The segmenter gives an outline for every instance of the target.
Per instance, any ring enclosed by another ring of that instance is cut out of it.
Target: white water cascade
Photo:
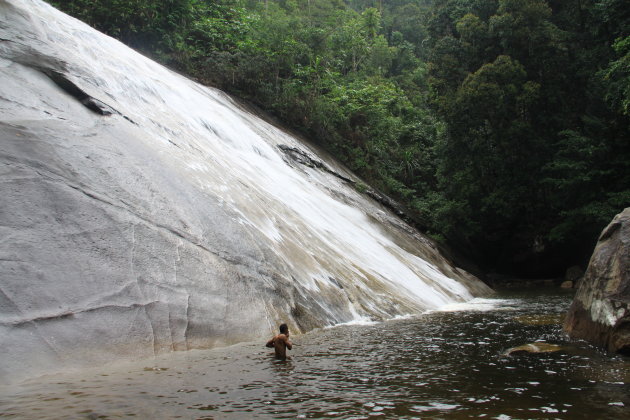
[[[267,337],[284,320],[296,332],[357,320],[381,320],[469,300],[488,291],[483,284],[442,257],[430,241],[420,235],[385,208],[353,187],[356,177],[308,145],[250,113],[224,93],[192,82],[38,0],[0,0],[0,305],[0,378],[13,378],[70,367],[86,366],[115,360],[146,357],[169,351],[218,346]]]

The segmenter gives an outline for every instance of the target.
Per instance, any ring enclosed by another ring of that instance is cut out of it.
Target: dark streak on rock
[[[58,86],[63,90],[81,102],[86,107],[96,113],[106,116],[114,114],[120,114],[120,113],[108,105],[97,99],[92,97],[86,93],[73,82],[67,78],[64,74],[58,71],[50,69],[43,68],[39,70],[45,74]]]
[[[89,95],[67,77],[66,75],[59,71],[53,69],[41,67],[37,69],[47,76],[58,86],[63,90],[75,98],[87,108],[96,113],[103,116],[120,115],[131,123],[136,124],[135,122],[104,102]]]
[[[348,178],[334,171],[321,161],[314,159],[304,151],[297,148],[282,144],[276,146],[284,153],[287,158],[296,163],[312,168],[320,169],[344,181],[353,185],[357,183],[353,180]]]
[[[4,322],[0,324],[4,325],[19,326],[33,322],[41,322],[65,319],[74,317],[76,314],[94,312],[103,309],[108,309],[112,308],[119,309],[127,309],[144,308],[159,301],[153,301],[146,303],[136,303],[129,305],[106,305],[92,308],[82,309],[74,311],[68,311],[57,314],[53,314],[49,315],[26,319],[22,319],[11,322]]]
[[[331,169],[324,163],[311,157],[304,151],[297,148],[282,144],[276,146],[284,153],[286,157],[285,161],[290,164],[293,162],[315,169],[319,169],[336,177],[349,184],[356,186],[357,182],[338,173]],[[420,223],[405,212],[400,204],[399,204],[392,199],[368,187],[363,193],[371,198],[391,211],[404,221],[419,230],[422,230]]]

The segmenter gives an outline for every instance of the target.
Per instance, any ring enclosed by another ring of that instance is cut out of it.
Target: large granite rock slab
[[[321,156],[307,144],[253,115],[224,93],[187,80],[39,0],[0,0],[0,382],[34,374],[125,359],[137,359],[169,351],[218,346],[266,338],[282,320],[296,333],[345,322],[386,319],[468,299],[488,291],[486,286],[442,257],[432,242],[409,227],[387,208],[353,188],[358,179],[334,161]]]
[[[579,287],[564,324],[565,329],[571,337],[588,340],[594,344],[610,351],[630,355],[630,208],[626,208],[623,212],[617,215],[601,234],[584,276],[580,282]]]

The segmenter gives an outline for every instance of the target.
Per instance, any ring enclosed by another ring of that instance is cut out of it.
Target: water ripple
[[[0,393],[0,417],[5,418],[180,418],[271,418],[332,418],[355,419],[382,418],[460,418],[477,417],[500,418],[630,418],[630,361],[626,358],[608,356],[583,343],[568,341],[556,320],[570,302],[567,295],[550,295],[541,297],[509,296],[496,302],[482,301],[483,309],[475,308],[433,312],[418,317],[365,326],[350,325],[322,330],[296,338],[292,361],[277,362],[258,342],[222,349],[176,353],[147,362],[34,380]],[[506,349],[537,340],[563,345],[567,351],[529,356],[506,357]]]

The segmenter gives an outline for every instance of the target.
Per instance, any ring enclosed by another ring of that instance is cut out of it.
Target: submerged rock
[[[552,325],[561,324],[563,320],[564,316],[561,314],[543,314],[541,315],[523,315],[515,318],[516,321],[524,325],[528,325],[532,326],[539,325]]]
[[[630,208],[626,208],[623,212],[617,215],[601,234],[584,276],[580,282],[576,295],[565,320],[564,327],[571,337],[586,340],[611,352],[618,352],[630,355]]]
[[[0,263],[0,382],[34,374],[125,359],[138,359],[169,351],[211,347],[266,338],[282,320],[295,332],[362,319],[380,320],[422,311],[487,293],[488,287],[440,255],[436,246],[388,209],[353,188],[357,178],[333,160],[322,158],[308,145],[253,115],[224,93],[193,83],[39,0],[1,0],[0,9]],[[287,157],[287,151],[305,163],[296,164]]]
[[[508,356],[516,355],[529,354],[551,353],[556,352],[563,351],[566,349],[559,345],[543,342],[535,342],[511,348],[504,353]]]

